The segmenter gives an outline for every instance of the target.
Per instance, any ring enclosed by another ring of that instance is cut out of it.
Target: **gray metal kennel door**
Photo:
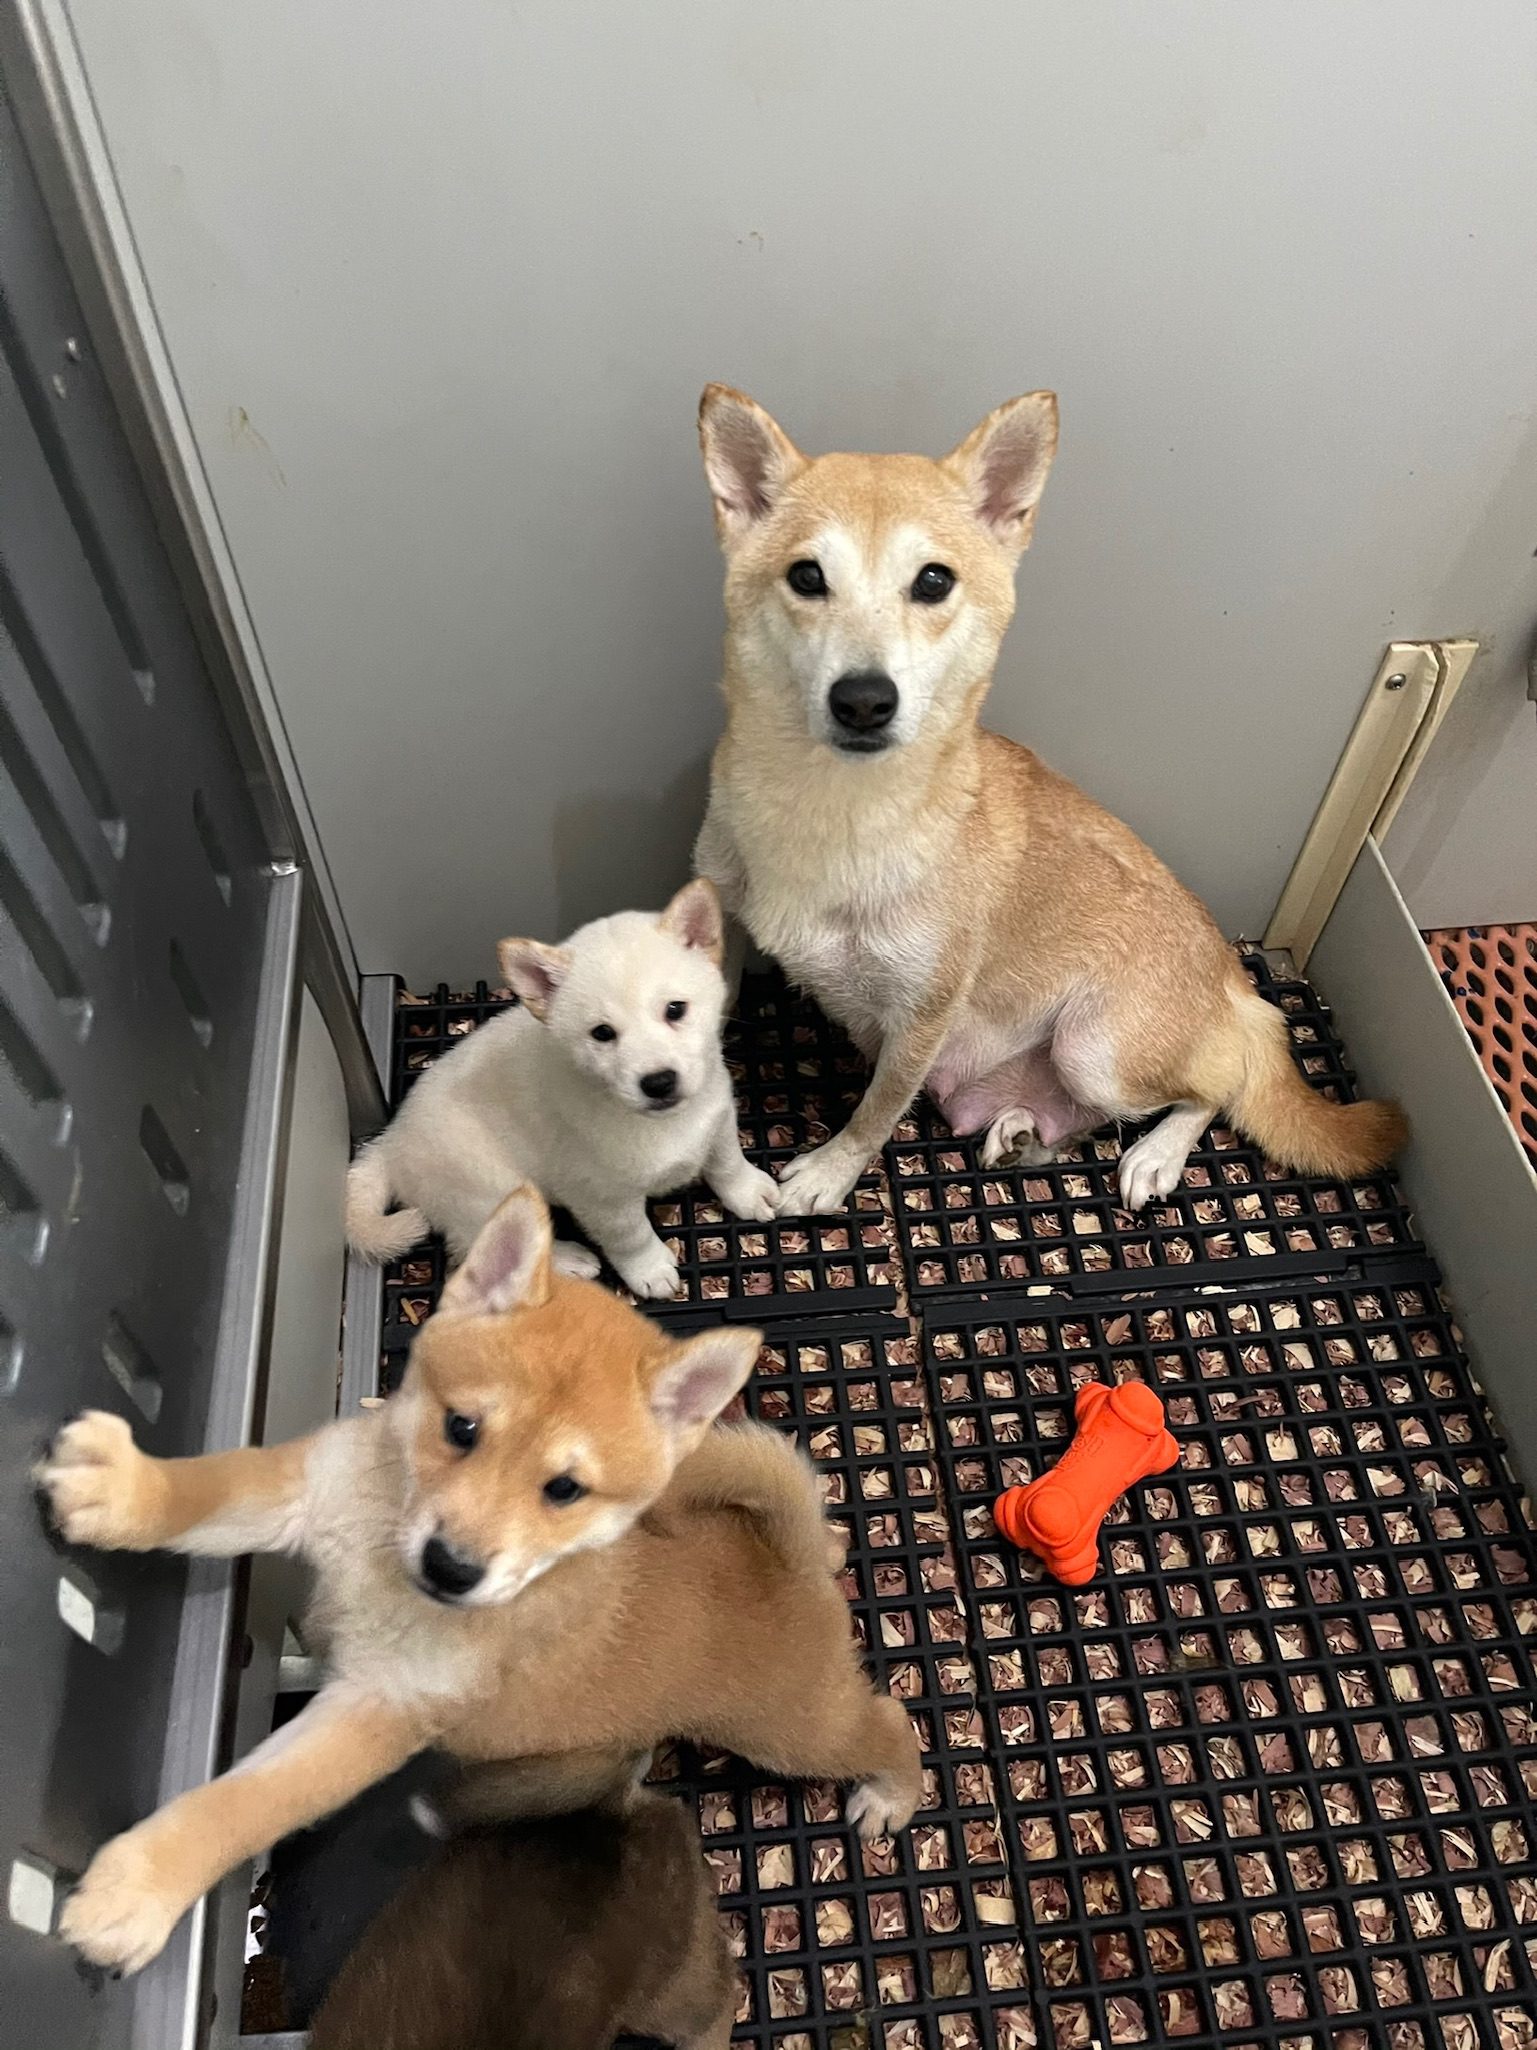
[[[28,1469],[58,1421],[85,1405],[117,1411],[154,1452],[185,1453],[246,1437],[254,1401],[295,998],[301,875],[269,856],[250,789],[91,348],[7,103],[0,98],[0,1559],[0,1844],[10,1915],[0,1918],[0,2035],[39,2050],[174,2050],[198,2037],[200,1912],[141,1979],[117,1986],[82,1968],[45,1929],[54,1897],[102,1841],[211,1768],[217,1753],[235,1605],[232,1568],[122,1555],[70,1556],[44,1528]]]

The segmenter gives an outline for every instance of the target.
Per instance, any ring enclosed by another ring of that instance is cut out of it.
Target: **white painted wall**
[[[1060,389],[1065,429],[992,714],[1132,819],[1237,930],[1262,928],[1387,638],[1479,629],[1483,584],[1465,568],[1472,535],[1524,562],[1537,538],[1501,487],[1530,430],[1537,380],[1537,13],[1525,1],[975,0],[646,0],[370,0],[366,8],[261,0],[72,0],[72,11],[160,313],[365,967],[456,979],[492,969],[492,939],[659,897],[681,875],[716,731],[717,566],[692,437],[697,389],[713,375],[751,388],[808,445],[947,447],[995,400],[1040,383]]]

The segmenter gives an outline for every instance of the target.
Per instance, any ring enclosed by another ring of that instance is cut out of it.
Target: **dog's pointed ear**
[[[1055,393],[1040,391],[1012,399],[997,408],[944,460],[943,467],[958,478],[967,492],[976,516],[1004,546],[1020,551],[1029,545],[1037,508],[1056,449],[1058,436],[1058,407]]]
[[[716,888],[707,878],[696,878],[675,894],[660,916],[659,927],[685,947],[703,952],[719,967],[724,950],[724,916]]]
[[[532,940],[508,938],[498,944],[498,958],[505,981],[535,1018],[543,1022],[550,1002],[569,970],[571,957],[566,950]]]
[[[439,1306],[439,1315],[500,1315],[519,1308],[537,1308],[550,1296],[552,1229],[548,1208],[538,1191],[526,1183],[514,1189],[494,1212],[473,1243],[462,1265],[446,1280]]]
[[[769,414],[752,399],[728,386],[713,384],[706,387],[700,403],[699,430],[705,471],[714,504],[718,531],[723,545],[729,547],[768,514],[787,481],[804,465],[806,460]]]
[[[671,1347],[651,1380],[649,1395],[652,1410],[662,1424],[676,1433],[698,1430],[712,1422],[740,1390],[754,1367],[763,1339],[757,1330],[721,1325]]]

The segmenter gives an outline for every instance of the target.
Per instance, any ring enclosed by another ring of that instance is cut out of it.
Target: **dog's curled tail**
[[[763,1539],[787,1568],[798,1574],[829,1574],[841,1567],[846,1545],[825,1519],[815,1468],[793,1442],[769,1426],[745,1420],[713,1426],[677,1469],[669,1493],[671,1504],[686,1509],[741,1509],[755,1522]]]
[[[419,1209],[407,1208],[391,1213],[388,1207],[393,1194],[388,1153],[382,1137],[365,1146],[353,1161],[347,1177],[345,1220],[347,1242],[361,1257],[381,1264],[397,1259],[426,1236],[430,1228],[428,1220]]]
[[[1368,1100],[1344,1104],[1333,1102],[1309,1086],[1292,1059],[1284,1013],[1250,989],[1247,983],[1231,992],[1241,1036],[1241,1078],[1228,1108],[1236,1125],[1280,1164],[1302,1174],[1348,1177],[1378,1170],[1393,1157],[1408,1136],[1408,1122],[1397,1104],[1389,1100]]]

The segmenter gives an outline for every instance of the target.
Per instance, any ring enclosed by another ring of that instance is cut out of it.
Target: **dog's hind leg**
[[[797,1778],[854,1782],[847,1803],[847,1816],[860,1835],[868,1839],[905,1828],[922,1794],[921,1758],[915,1730],[904,1708],[893,1697],[871,1690],[861,1674],[856,1694],[844,1688],[820,1700],[801,1701],[788,1714],[783,1700],[766,1701],[764,1726],[732,1733],[710,1733],[711,1738],[770,1771]]]
[[[653,2009],[642,2016],[647,2033],[674,2044],[677,2050],[729,2050],[737,2003],[736,1976],[728,1961],[725,1991],[715,1996],[713,2014],[700,2026],[698,2020],[699,1996],[685,2002],[675,1992],[666,2004],[657,2003]]]
[[[411,1813],[427,1834],[446,1838],[468,1827],[524,1817],[565,1814],[615,1798],[631,1788],[649,1767],[651,1754],[614,1747],[596,1747],[560,1753],[538,1754],[516,1759],[464,1764],[460,1778],[433,1799],[418,1795],[412,1798]]]
[[[1027,1169],[1051,1163],[1065,1143],[1098,1123],[1098,1115],[1076,1099],[1064,1085],[1053,1064],[1050,1046],[1043,1044],[1024,1049],[983,1074],[954,1085],[941,1073],[931,1074],[927,1086],[958,1137],[981,1132],[980,1163],[986,1169],[1007,1166]]]
[[[1001,1113],[988,1125],[979,1152],[981,1165],[988,1169],[1002,1166],[1027,1169],[1048,1165],[1057,1158],[1058,1148],[1042,1144],[1038,1135],[1035,1112],[1027,1107],[1013,1107]]]
[[[919,1802],[922,1791],[921,1759],[916,1736],[906,1710],[892,1697],[875,1695],[866,1740],[871,1746],[872,1759],[847,1798],[846,1816],[862,1838],[871,1839],[905,1828]]]

